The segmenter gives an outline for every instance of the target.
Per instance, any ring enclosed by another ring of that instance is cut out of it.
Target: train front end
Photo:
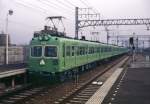
[[[37,73],[42,75],[49,76],[50,74],[54,74],[59,71],[59,57],[58,53],[59,49],[59,45],[58,45],[59,43],[57,39],[49,35],[44,35],[42,36],[34,37],[30,43],[30,55],[28,63],[29,67],[28,71],[30,72],[28,73]]]

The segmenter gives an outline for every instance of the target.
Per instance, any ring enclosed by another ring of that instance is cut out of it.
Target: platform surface
[[[144,62],[140,61],[132,64],[130,68],[127,69],[125,73],[121,76],[113,86],[106,97],[102,103],[103,104],[150,104],[150,66],[149,68],[150,62]]]

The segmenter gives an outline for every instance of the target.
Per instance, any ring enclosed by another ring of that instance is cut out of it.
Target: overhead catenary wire
[[[48,14],[50,12],[56,13],[56,12],[53,11],[49,11],[48,9],[42,8],[43,7],[37,6],[37,5],[34,5],[28,2],[23,2],[23,1],[20,2],[20,1],[17,1],[17,3],[21,4],[21,5],[24,5],[24,6],[30,6],[32,8],[32,7],[36,7],[34,9],[36,8],[41,10],[46,13],[45,14]],[[47,7],[51,8],[50,7],[52,7],[56,9],[57,8],[58,10],[57,5],[55,6],[54,5],[49,5],[47,3],[44,3],[47,4]],[[58,12],[61,12],[59,14],[61,13],[62,14],[62,11],[58,11]],[[69,10],[68,11],[66,11],[68,13]],[[70,11],[70,13],[73,13]],[[64,10],[63,8],[62,10]],[[39,1],[39,0],[36,0]],[[27,5],[24,4],[27,4]],[[40,1],[41,1],[41,0]],[[58,13],[57,13],[58,14]]]
[[[45,9],[41,7],[36,5],[32,5],[31,3],[28,3],[29,5],[42,9],[46,12],[48,13],[51,12],[56,13],[56,12],[52,11],[50,11],[47,9]],[[56,10],[57,7],[51,5],[47,5],[47,7],[54,7]],[[61,15],[60,14],[61,13],[62,15],[62,11],[60,12],[59,10],[59,14],[58,11],[57,14]],[[42,0],[37,0],[40,1]],[[26,3],[27,3],[27,2],[26,1]],[[46,3],[45,2],[45,4],[46,4]],[[69,11],[69,10],[68,9],[68,11]]]
[[[59,6],[57,6],[51,5],[51,3],[45,2],[42,0],[38,0],[39,2],[49,7],[52,7],[56,9],[62,9],[57,7]],[[71,10],[65,9],[64,13],[65,12],[68,14],[72,14],[73,12]],[[63,13],[60,11],[59,11],[59,12]],[[64,8],[63,7],[63,9],[64,9]]]
[[[42,14],[44,17],[50,14],[48,12],[46,12],[47,10],[43,9],[43,8],[37,8],[38,7],[30,4],[27,4],[23,2],[15,2],[15,6],[17,4],[20,5],[31,10],[36,11],[39,13],[39,12],[41,12],[40,15]],[[25,26],[25,27],[33,27],[33,26],[31,26],[27,24],[24,24],[20,22],[17,22],[17,21],[10,21],[11,23],[19,24],[19,25]],[[73,18],[68,16],[67,16],[67,23],[73,24]],[[16,1],[16,0],[15,0]],[[34,27],[35,27],[35,26]]]
[[[80,0],[81,3],[87,7],[87,8],[91,7],[93,6],[87,5],[90,4],[87,0]],[[100,15],[99,11],[94,7],[95,8],[92,8],[92,11],[95,13]],[[86,4],[86,2],[87,2],[87,3]]]
[[[51,11],[46,10],[48,9],[38,8],[37,9],[38,6],[33,5],[29,3],[29,4],[25,2],[20,2],[16,1],[16,3],[24,7],[29,8],[35,11],[39,11],[44,14],[46,15],[44,16],[49,15],[50,15],[50,12],[53,12],[55,15],[56,13],[57,12]],[[56,14],[58,15],[60,15],[63,13],[61,12]],[[67,16],[68,18],[70,17],[68,16]],[[50,5],[49,7],[51,7]],[[71,16],[70,18],[72,18]],[[61,14],[60,14],[60,13],[61,13]]]
[[[63,0],[74,7],[76,7],[78,6],[72,3],[68,0]]]
[[[44,2],[46,4],[53,6],[54,8],[61,9],[61,10],[64,10],[65,9],[66,13],[68,11],[71,13],[74,12],[73,9],[67,7],[64,5],[62,3],[61,5],[58,5],[58,3],[54,3],[54,2],[48,0],[36,0],[40,2]],[[59,7],[61,7],[59,8]],[[44,1],[45,1],[45,2]]]
[[[67,5],[63,2],[60,0],[54,0],[61,4],[69,8],[69,9],[73,7],[69,5]]]
[[[39,11],[44,14],[47,15],[48,15],[47,10],[43,8],[30,4],[22,1],[15,1],[15,3],[29,9],[29,8],[35,11]]]
[[[87,5],[84,1],[80,0],[79,0],[81,3],[87,7],[89,7],[89,5]]]
[[[100,13],[98,9],[96,7],[92,8],[96,11],[94,12]],[[87,0],[86,0],[87,4],[92,4]]]

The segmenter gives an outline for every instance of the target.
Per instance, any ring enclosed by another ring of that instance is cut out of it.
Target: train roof
[[[121,49],[121,46],[119,46],[111,44],[103,43],[98,41],[94,41],[79,39],[72,38],[70,37],[65,37],[67,36],[63,37],[57,36],[51,36],[50,34],[46,34],[44,35],[40,35],[35,37],[34,36],[32,40],[36,39],[37,41],[39,38],[40,37],[45,36],[52,39],[57,39],[62,42],[63,41],[73,41],[78,42],[82,43],[80,42],[84,43],[97,44],[98,46],[98,44],[106,46],[106,45],[109,46],[116,47],[120,47]],[[123,48],[123,47],[122,46],[122,48]]]
[[[56,39],[57,38],[58,40],[58,37],[60,41],[73,41],[85,43],[96,44],[100,44],[106,46],[104,45],[116,47],[122,47],[120,46],[116,46],[118,45],[104,43],[97,41],[86,40],[85,37],[81,39],[78,39],[66,36],[66,33],[62,32],[58,32],[56,27],[55,29],[49,26],[45,26],[44,28],[45,29],[40,31],[34,32],[34,37],[31,39],[35,39],[35,38],[39,39],[39,37],[43,37],[47,36],[45,37]],[[122,48],[124,48],[123,46]]]

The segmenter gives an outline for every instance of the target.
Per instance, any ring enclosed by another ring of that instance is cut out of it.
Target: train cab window
[[[42,55],[42,46],[35,46],[31,48],[31,56],[34,57],[41,57]]]
[[[45,57],[57,57],[57,47],[55,46],[45,46]]]

